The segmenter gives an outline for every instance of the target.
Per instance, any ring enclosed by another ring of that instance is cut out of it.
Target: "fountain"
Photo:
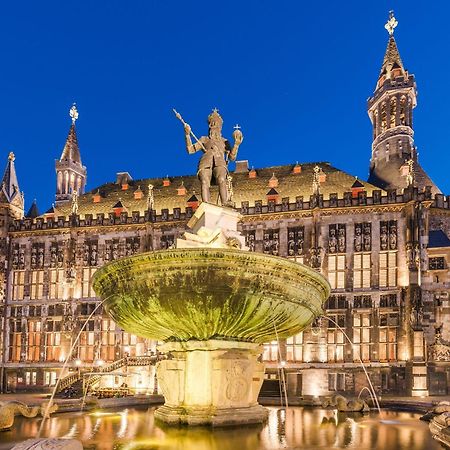
[[[297,334],[322,313],[322,305],[329,295],[330,287],[325,278],[309,267],[283,258],[246,251],[244,239],[237,229],[241,214],[232,209],[203,202],[188,223],[189,231],[178,241],[175,249],[144,253],[114,261],[104,266],[95,273],[93,284],[96,293],[105,300],[105,308],[114,320],[125,330],[144,337],[165,342],[159,349],[171,355],[169,359],[159,362],[157,367],[158,379],[166,401],[155,413],[155,417],[169,424],[210,425],[228,425],[263,422],[267,416],[267,410],[258,404],[257,399],[264,377],[264,364],[260,362],[261,344],[277,337],[284,338]]]

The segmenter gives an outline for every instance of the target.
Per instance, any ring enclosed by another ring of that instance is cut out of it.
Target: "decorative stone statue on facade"
[[[355,231],[354,244],[354,248],[356,252],[360,252],[362,249],[362,233],[361,224],[357,224],[356,226],[355,224]]]
[[[208,136],[203,136],[198,139],[192,132],[191,128],[176,111],[174,111],[177,116],[182,122],[184,126],[185,134],[186,147],[189,154],[193,154],[201,150],[203,153],[198,165],[198,176],[201,182],[201,192],[202,200],[206,202],[210,202],[210,189],[211,181],[214,179],[219,188],[219,193],[222,205],[228,205],[230,201],[227,188],[228,162],[236,159],[237,153],[243,137],[240,127],[236,125],[233,133],[234,143],[233,148],[227,139],[223,138],[221,133],[222,129],[223,119],[215,108],[212,113],[208,116],[209,131]],[[197,141],[192,143],[191,136]]]
[[[329,253],[336,253],[338,243],[336,235],[336,228],[334,227],[330,227],[329,232]]]
[[[450,347],[449,343],[443,340],[441,333],[442,329],[442,325],[435,328],[435,340],[433,344],[429,346],[428,350],[428,354],[429,360],[433,361],[442,362],[446,362],[450,361]]]

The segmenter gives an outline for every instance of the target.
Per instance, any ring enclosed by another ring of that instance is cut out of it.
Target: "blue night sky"
[[[450,82],[449,27],[450,3],[445,1],[337,1],[319,2],[250,0],[214,2],[208,1],[57,1],[2,2],[0,13],[0,131],[1,165],[5,164],[9,150],[15,152],[20,187],[25,192],[26,209],[36,197],[40,211],[45,211],[54,199],[55,183],[54,160],[60,156],[70,126],[69,107],[76,100],[80,115],[77,126],[82,159],[88,170],[88,190],[115,178],[116,171],[128,171],[135,178],[195,173],[198,155],[190,156],[185,152],[182,127],[170,110],[174,106],[184,115],[198,136],[207,133],[206,118],[212,107],[218,107],[224,119],[224,135],[231,138],[232,126],[238,121],[245,137],[237,159],[248,159],[254,167],[326,160],[339,168],[367,180],[371,143],[371,126],[366,111],[366,100],[373,92],[388,39],[384,26],[390,9],[394,9],[399,23],[395,35],[405,67],[416,76],[419,94],[415,117],[415,135],[421,164],[444,193],[450,193],[449,156]]]

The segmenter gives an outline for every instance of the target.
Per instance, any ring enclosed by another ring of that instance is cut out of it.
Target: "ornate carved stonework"
[[[300,227],[288,228],[288,256],[303,255],[304,249],[304,226]]]
[[[362,227],[362,223],[361,225],[360,223],[355,225],[355,230],[354,245],[354,249],[357,253],[358,252],[362,251],[363,246]]]
[[[345,224],[334,224],[329,226],[329,232],[328,253],[345,253],[346,249],[346,237]]]
[[[276,230],[272,229],[268,229],[264,231],[263,240],[263,252],[266,254],[271,254],[277,256],[279,253],[279,231],[277,228]]]
[[[125,256],[130,256],[135,254],[139,252],[140,244],[140,238],[138,237],[128,237],[130,238],[126,238],[125,249]]]
[[[19,246],[19,244],[15,244],[13,248],[12,255],[12,266],[14,270],[24,270],[25,266],[25,250],[24,246]]]
[[[97,266],[98,262],[98,242],[96,241],[85,241],[84,245],[83,262],[85,267],[90,266]]]
[[[441,332],[442,326],[440,327],[436,327],[435,332],[435,340],[433,344],[429,346],[428,352],[428,356],[429,360],[437,362],[450,362],[450,344],[442,339]]]
[[[249,249],[249,251],[254,252],[255,250],[255,230],[249,230],[245,232],[245,244]]]

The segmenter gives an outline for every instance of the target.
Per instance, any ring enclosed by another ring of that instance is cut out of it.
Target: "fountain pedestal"
[[[176,424],[225,426],[230,425],[260,423],[267,419],[267,410],[256,402],[264,377],[264,365],[257,360],[261,352],[261,345],[253,343],[216,340],[198,341],[193,340],[185,342],[167,342],[160,348],[164,352],[169,352],[174,358],[158,362],[157,375],[166,403],[155,412],[155,417],[167,423]]]

